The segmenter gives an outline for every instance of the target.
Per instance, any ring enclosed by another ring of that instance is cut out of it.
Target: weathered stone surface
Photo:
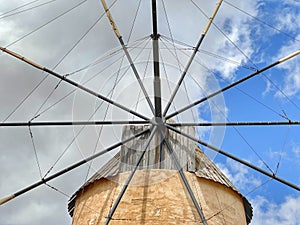
[[[173,170],[153,170],[138,170],[135,175],[130,185],[126,191],[113,217],[110,224],[149,224],[153,225],[164,224],[201,224],[200,219],[187,191],[186,190],[177,171]],[[186,176],[198,202],[202,209],[209,225],[237,225],[245,225],[246,221],[242,196],[231,188],[214,181],[197,177],[195,173],[185,172]],[[110,209],[118,195],[122,187],[124,182],[128,176],[129,172],[123,172],[109,179],[103,178],[96,181],[83,189],[77,196],[75,209],[73,217],[73,225],[86,225],[103,224]]]

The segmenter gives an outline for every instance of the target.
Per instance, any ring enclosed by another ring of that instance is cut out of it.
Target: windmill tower
[[[149,136],[149,132],[123,146],[119,152],[84,184],[71,198],[69,204],[69,212],[73,219],[73,225],[94,224],[207,224],[215,225],[220,224],[245,225],[250,223],[252,216],[252,208],[250,204],[210,159],[189,139],[169,130],[165,137],[172,144],[173,153],[181,166],[178,171],[173,157],[167,152],[167,146],[161,147],[155,139],[146,147],[145,142]],[[126,126],[123,130],[123,140],[136,133],[148,128],[146,126]],[[181,130],[190,135],[194,135],[194,129],[190,127],[182,127]],[[126,182],[132,173],[134,174],[130,184]],[[143,148],[145,153],[139,163],[138,162],[143,152]],[[120,195],[125,186],[126,191]],[[138,165],[134,173],[135,165]]]

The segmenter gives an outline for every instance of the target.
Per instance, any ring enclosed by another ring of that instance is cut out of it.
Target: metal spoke
[[[108,225],[112,218],[114,213],[118,206],[120,202],[134,175],[139,165],[142,160],[149,145],[155,134],[157,129],[156,125],[153,129],[153,127],[151,128],[152,130],[150,135],[145,145],[141,155],[140,156],[134,168],[131,172],[117,198],[113,205],[105,222],[105,225]]]
[[[240,163],[263,174],[288,186],[296,190],[300,191],[300,187],[279,177],[274,173],[270,173],[246,161],[232,155],[226,152],[207,143],[178,130],[175,128],[169,125],[166,125],[169,129],[190,139],[204,146],[209,148],[214,151],[223,155]]]
[[[165,145],[163,140],[163,136],[161,134],[160,136],[160,140],[159,138],[160,143],[160,147],[159,152],[160,156],[159,154],[160,163],[159,161],[160,165],[159,163],[160,167],[158,168],[162,169],[160,168],[164,168],[164,164],[165,156],[164,147]]]
[[[125,44],[121,35],[119,32],[119,31],[108,8],[105,0],[101,0],[102,5],[105,11],[113,30],[120,43],[125,54],[129,62],[133,72],[145,97],[152,112],[154,115],[155,111],[153,105],[146,90],[142,81],[140,77],[132,59]]]
[[[182,83],[192,63],[197,52],[198,52],[201,45],[212,23],[223,1],[224,0],[220,0],[217,4],[209,20],[204,29],[196,46],[180,78],[168,102],[164,111],[163,116],[166,116],[167,113],[178,91],[180,86]]]
[[[32,126],[73,126],[71,125],[77,126],[82,125],[86,126],[107,125],[127,125],[127,124],[131,125],[135,125],[148,124],[152,122],[148,120],[144,121],[48,121],[34,122],[28,121],[30,122],[10,122],[0,123],[0,127],[13,127]]]
[[[25,193],[33,189],[46,183],[47,182],[52,180],[76,168],[100,156],[111,151],[140,136],[150,131],[149,127],[148,129],[147,129],[136,134],[132,136],[127,139],[117,143],[106,149],[93,155],[86,158],[52,175],[48,177],[44,178],[37,182],[13,194],[2,199],[0,199],[0,205],[1,205]]]
[[[166,119],[170,119],[170,118],[191,108],[213,97],[235,86],[255,76],[260,74],[265,71],[290,59],[300,54],[300,50],[297,51],[273,63],[241,79],[229,85],[224,87],[217,91],[197,101],[196,101],[181,109],[176,111],[176,112],[169,114],[171,115],[166,116]]]
[[[152,0],[152,18],[153,34],[151,35],[153,42],[153,60],[154,84],[154,91],[155,111],[155,117],[157,117],[161,118],[162,116],[161,96],[161,82],[160,78],[159,59],[159,42],[158,44],[159,37],[157,25],[157,15],[156,0]]]
[[[46,72],[70,84],[76,87],[105,101],[117,107],[134,115],[145,120],[148,120],[148,118],[114,101],[102,95],[97,93],[78,83],[69,79],[65,76],[59,74],[53,71],[34,62],[14,52],[0,46],[0,50],[20,60],[25,62],[30,65],[38,69]]]
[[[169,125],[173,127],[191,126],[195,127],[193,126],[272,126],[291,125],[300,125],[300,121],[262,121],[260,122],[218,122],[206,123],[208,122],[200,123],[166,123]]]
[[[171,145],[167,139],[164,139],[164,143],[166,144],[169,154],[172,158],[183,182],[190,196],[192,201],[201,219],[201,222],[205,225],[207,225],[207,222],[204,215],[202,210],[197,201],[192,190],[184,173],[180,165],[177,157]]]

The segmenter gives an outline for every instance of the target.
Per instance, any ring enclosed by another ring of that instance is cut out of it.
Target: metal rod
[[[255,76],[260,74],[265,71],[273,67],[290,59],[300,54],[300,50],[299,50],[295,52],[263,68],[231,84],[222,88],[219,90],[199,100],[194,102],[183,108],[175,112],[170,114],[171,115],[166,116],[166,119],[170,119],[170,118],[191,108],[213,97],[235,86]]]
[[[120,33],[110,12],[105,0],[101,0],[102,5],[104,9],[109,20],[113,30],[120,43],[125,54],[129,62],[135,76],[144,95],[153,114],[155,113],[155,111],[152,103],[147,92],[139,75],[137,70],[131,57]]]
[[[60,171],[33,184],[13,194],[2,199],[0,199],[0,205],[1,205],[25,193],[37,187],[66,173],[90,161],[100,156],[113,150],[130,141],[148,132],[149,132],[149,128],[145,130],[138,133],[127,139],[115,144],[108,148],[102,151],[84,159]]]
[[[300,121],[262,121],[260,122],[221,122],[203,123],[169,123],[167,124],[173,127],[190,126],[231,126],[268,126],[293,125],[300,125]]]
[[[166,125],[166,127],[173,131],[186,137],[204,146],[209,148],[214,151],[219,153],[240,163],[257,171],[267,176],[284,184],[298,191],[300,191],[300,187],[277,176],[273,173],[270,173],[246,161],[232,155],[207,143],[178,130],[175,128],[169,125]]]
[[[159,155],[160,153],[159,158],[159,168],[162,169],[164,168],[164,162],[165,158],[164,145],[163,137],[164,136],[160,135],[160,140],[159,138],[160,142],[160,144]]]
[[[167,147],[169,154],[172,158],[183,182],[188,192],[199,215],[201,219],[201,222],[205,225],[207,225],[207,222],[201,208],[198,203],[191,188],[185,175],[180,165],[177,157],[171,145],[167,139],[164,139],[164,141]]]
[[[164,111],[163,116],[167,116],[166,115],[180,87],[192,63],[197,52],[198,52],[201,45],[212,23],[223,1],[224,0],[220,0],[216,5],[216,6],[204,29],[196,46],[180,78],[168,102]]]
[[[161,88],[160,72],[159,59],[159,42],[158,44],[159,37],[157,25],[157,13],[156,0],[152,0],[152,18],[153,34],[151,35],[153,44],[153,55],[154,81],[154,93],[155,113],[155,117],[159,117],[160,118],[162,117]]]
[[[38,69],[46,72],[70,84],[76,87],[105,101],[117,107],[134,115],[145,120],[149,120],[150,119],[146,117],[122,105],[106,97],[91,90],[80,84],[76,83],[76,82],[69,79],[65,76],[59,74],[53,71],[34,62],[14,52],[0,46],[0,50],[18,59],[23,61],[32,66]]]
[[[88,125],[94,126],[99,125],[125,125],[129,124],[133,125],[148,124],[152,122],[148,120],[146,121],[48,121],[34,122],[28,121],[30,122],[8,122],[0,123],[0,127],[13,127],[32,126],[70,126],[75,125],[73,126],[83,125],[87,126]]]
[[[108,225],[112,218],[114,213],[116,210],[119,204],[133,177],[139,165],[143,158],[148,147],[153,137],[156,132],[157,128],[156,125],[153,130],[151,132],[150,136],[149,136],[142,153],[141,154],[134,168],[131,172],[118,196],[111,209],[104,224],[107,225]]]
[[[151,110],[153,114],[155,114],[155,110],[148,94],[143,84],[143,82],[140,77],[136,68],[133,61],[132,60],[127,49],[127,48],[124,43],[121,36],[121,38],[119,40],[121,44],[127,58],[133,71],[141,89],[144,95]]]

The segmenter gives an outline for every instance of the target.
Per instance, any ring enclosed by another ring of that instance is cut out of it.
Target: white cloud
[[[282,69],[285,73],[284,80],[284,82],[282,86],[282,90],[286,95],[290,96],[294,95],[298,93],[300,89],[300,66],[299,68],[300,62],[300,57],[299,55],[279,65],[278,68]],[[279,59],[288,55],[294,52],[299,49],[299,45],[298,41],[291,41],[286,45],[282,46],[279,51],[279,52],[275,58]],[[278,90],[277,95],[282,97],[282,92],[281,94]],[[300,35],[299,35],[295,38],[299,39]]]
[[[289,9],[285,10],[283,10],[287,12],[283,12],[277,16],[278,24],[278,28],[286,32],[294,31],[298,31],[296,30],[299,29],[300,21],[300,17],[299,13],[295,12],[287,11]]]
[[[5,46],[15,40],[18,35],[20,32],[20,30],[19,29],[15,29],[17,28],[16,24],[12,21],[5,22],[0,20],[0,28],[1,26],[0,32],[0,36],[2,37],[7,37],[5,38],[6,39],[2,38],[0,44],[2,45],[0,46]],[[17,33],[15,32],[16,30],[17,32]]]
[[[284,0],[282,1],[286,4],[288,4],[292,6],[300,6],[300,1],[298,0]]]
[[[299,1],[290,0],[282,1],[282,4],[277,6],[274,2],[276,1],[271,1],[275,12],[271,13],[267,11],[261,12],[271,19],[265,22],[276,28],[276,30],[270,29],[270,27],[265,26],[268,32],[264,32],[264,36],[269,37],[265,41],[264,45],[266,46],[271,45],[275,47],[267,51],[261,57],[265,59],[271,57],[271,61],[275,62],[279,59],[284,57],[294,52],[299,49],[299,39],[300,37],[299,32],[300,22],[299,5],[300,5]],[[300,85],[300,80],[298,75],[300,71],[299,66],[300,61],[299,56],[297,56],[275,67],[281,69],[280,74],[282,78],[277,85],[287,96],[292,96],[296,95],[299,91]],[[284,97],[281,91],[277,90],[271,87],[267,81],[266,91],[263,93],[265,94],[273,92],[278,97]],[[268,43],[269,39],[275,37],[274,42]],[[276,52],[269,55],[268,56],[269,52]],[[279,37],[283,39],[279,41]],[[267,7],[266,2],[264,7]],[[276,31],[277,29],[282,32]],[[280,41],[283,41],[281,45]]]
[[[276,22],[276,27],[285,32],[295,32],[299,29],[300,21],[299,9],[300,3],[299,1],[291,0],[285,0],[281,2],[285,3],[281,6],[281,7],[277,9],[276,17],[274,17]]]
[[[262,181],[249,172],[249,169],[245,166],[241,164],[230,159],[226,159],[226,164],[222,164],[218,163],[217,165],[228,178],[239,190],[247,192],[252,190],[261,185]]]
[[[250,202],[253,208],[253,216],[252,220],[251,225],[272,225],[276,224],[285,225],[297,225],[300,220],[300,197],[286,196],[284,200],[280,203],[275,203],[268,199],[263,196],[258,195],[251,198],[246,196]],[[237,188],[243,192],[251,192],[262,184],[261,180],[250,173],[249,169],[236,162],[227,159],[226,164],[216,164],[222,171]],[[298,153],[300,151],[294,150]]]
[[[294,145],[292,148],[292,153],[295,155],[292,155],[293,160],[299,165],[300,165],[300,146],[298,145]]]
[[[216,18],[215,23],[225,34],[227,37],[222,34],[213,26],[212,27],[209,36],[212,41],[207,47],[210,51],[214,52],[219,55],[224,56],[228,58],[241,64],[244,64],[248,62],[248,58],[251,58],[254,51],[253,41],[251,35],[252,31],[251,26],[251,21],[249,17],[245,14],[241,13],[235,9],[223,2],[222,8]],[[222,77],[231,80],[235,79],[235,73],[238,68],[235,64],[232,64],[218,60],[213,60],[209,59],[206,63],[220,73]],[[237,7],[247,11],[255,17],[258,13],[258,6],[256,1],[234,1],[230,3]]]
[[[287,197],[283,202],[278,204],[271,202],[262,196],[258,196],[251,200],[252,205],[254,209],[254,215],[252,220],[251,225],[262,225],[260,224],[269,225],[273,225],[277,224],[284,225],[298,225],[300,220],[300,197]]]
[[[272,92],[274,87],[273,87],[272,83],[268,80],[266,78],[265,82],[266,86],[264,92],[263,90],[262,96],[264,96],[264,97],[268,94]]]

